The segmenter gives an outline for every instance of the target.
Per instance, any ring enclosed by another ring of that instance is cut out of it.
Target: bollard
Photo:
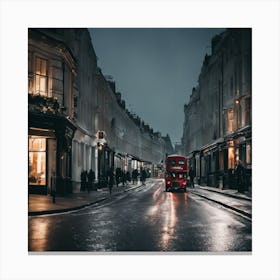
[[[55,203],[56,203],[56,196],[54,190],[52,193],[52,202]]]
[[[52,172],[51,183],[51,190],[52,202],[55,203],[56,203],[56,177],[54,173],[55,172]]]

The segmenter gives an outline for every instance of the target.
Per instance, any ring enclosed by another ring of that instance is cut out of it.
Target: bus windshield
[[[181,178],[186,178],[187,176],[187,174],[186,173],[178,172],[168,172],[166,173],[167,177],[174,178],[174,179],[176,178],[183,179]]]
[[[182,156],[168,156],[166,160],[166,171],[169,172],[187,172],[187,158],[186,158]]]

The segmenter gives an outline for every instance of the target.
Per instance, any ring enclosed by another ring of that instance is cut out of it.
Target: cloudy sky
[[[93,44],[98,60],[98,66],[101,68],[104,75],[111,75],[116,83],[116,90],[122,93],[122,98],[126,101],[126,105],[130,112],[135,113],[155,130],[161,132],[164,136],[168,133],[173,143],[180,142],[183,133],[184,111],[184,104],[188,102],[193,87],[197,85],[198,78],[204,58],[206,53],[211,54],[211,38],[225,29],[198,28],[98,28],[96,29],[89,29],[92,37]]]

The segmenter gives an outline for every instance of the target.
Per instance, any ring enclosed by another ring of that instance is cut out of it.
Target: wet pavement
[[[239,193],[238,191],[234,190],[222,190],[217,188],[209,187],[197,186],[194,188],[188,189],[188,191],[209,200],[219,204],[227,208],[237,212],[249,218],[252,218],[252,201],[251,194],[247,192],[245,193]]]
[[[110,198],[109,190],[107,188],[103,188],[96,191],[86,192],[81,192],[70,194],[66,196],[57,196],[54,204],[52,196],[48,195],[39,195],[29,194],[28,199],[28,215],[31,216],[41,215],[75,210],[95,204],[99,202]],[[195,188],[188,188],[188,192],[191,192],[211,201],[218,203],[250,218],[252,215],[252,200],[251,193],[247,192],[243,194],[236,191],[238,190],[230,189],[221,189],[213,187],[195,185]],[[119,185],[119,187],[114,186],[112,190],[112,196],[114,197],[126,192],[131,191],[142,186],[140,182],[133,184],[129,184],[125,186]],[[154,179],[151,179],[146,182],[152,181]]]
[[[111,196],[108,188],[103,188],[95,191],[85,192],[87,191],[82,192],[74,193],[63,196],[55,196],[55,204],[53,201],[53,197],[50,195],[44,195],[28,194],[28,215],[31,216],[50,214],[54,213],[58,213],[80,209],[97,203],[104,200],[108,199],[112,196],[114,197],[126,192],[142,186],[141,185],[140,182],[133,184],[129,184],[125,186],[119,185],[118,187],[114,186],[112,190]]]
[[[101,195],[101,191],[93,193],[80,199],[81,204],[94,198],[96,203],[77,211],[41,216],[29,217],[29,237],[28,247],[30,252],[51,251],[120,252],[229,252],[250,252],[252,248],[251,241],[251,220],[242,215],[235,215],[239,212],[228,211],[225,206],[202,197],[202,193],[208,190],[200,188],[190,189],[187,193],[179,192],[165,192],[163,180],[151,180],[144,186],[134,186],[130,191],[118,189],[111,197],[106,191]],[[221,199],[221,194],[213,191],[207,192],[217,199]],[[245,199],[239,199],[245,203],[250,203],[250,197],[246,195]],[[225,195],[223,199],[237,199]],[[100,200],[96,199],[98,193]],[[61,208],[63,204],[61,200]]]

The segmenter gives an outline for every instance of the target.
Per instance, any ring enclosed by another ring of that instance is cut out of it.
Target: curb
[[[234,198],[240,199],[248,201],[252,201],[252,199],[250,198],[240,196],[232,194],[226,193],[225,193],[218,191],[206,188],[200,187],[199,187],[200,189],[205,190],[210,192],[214,192],[220,194]]]
[[[36,211],[28,212],[28,216],[37,216],[53,214],[70,212],[73,211],[81,209],[95,204],[106,200],[110,198],[110,196],[103,197],[95,201],[86,203],[78,206],[67,208],[58,209],[48,210]],[[118,192],[112,195],[113,196],[117,196],[128,191],[133,190],[142,186],[143,185],[138,185],[140,186],[137,186],[125,189],[121,192]]]
[[[237,208],[231,206],[224,203],[210,198],[206,196],[200,194],[194,191],[189,191],[192,193],[196,195],[206,199],[210,201],[214,202],[221,205],[226,208],[230,209],[243,215],[250,219],[252,219],[252,214]]]
[[[109,198],[106,197],[102,198],[93,202],[91,202],[74,207],[66,208],[59,209],[49,210],[38,211],[28,212],[28,216],[39,216],[43,215],[52,214],[68,212],[81,209],[92,205],[97,203],[108,199]]]

